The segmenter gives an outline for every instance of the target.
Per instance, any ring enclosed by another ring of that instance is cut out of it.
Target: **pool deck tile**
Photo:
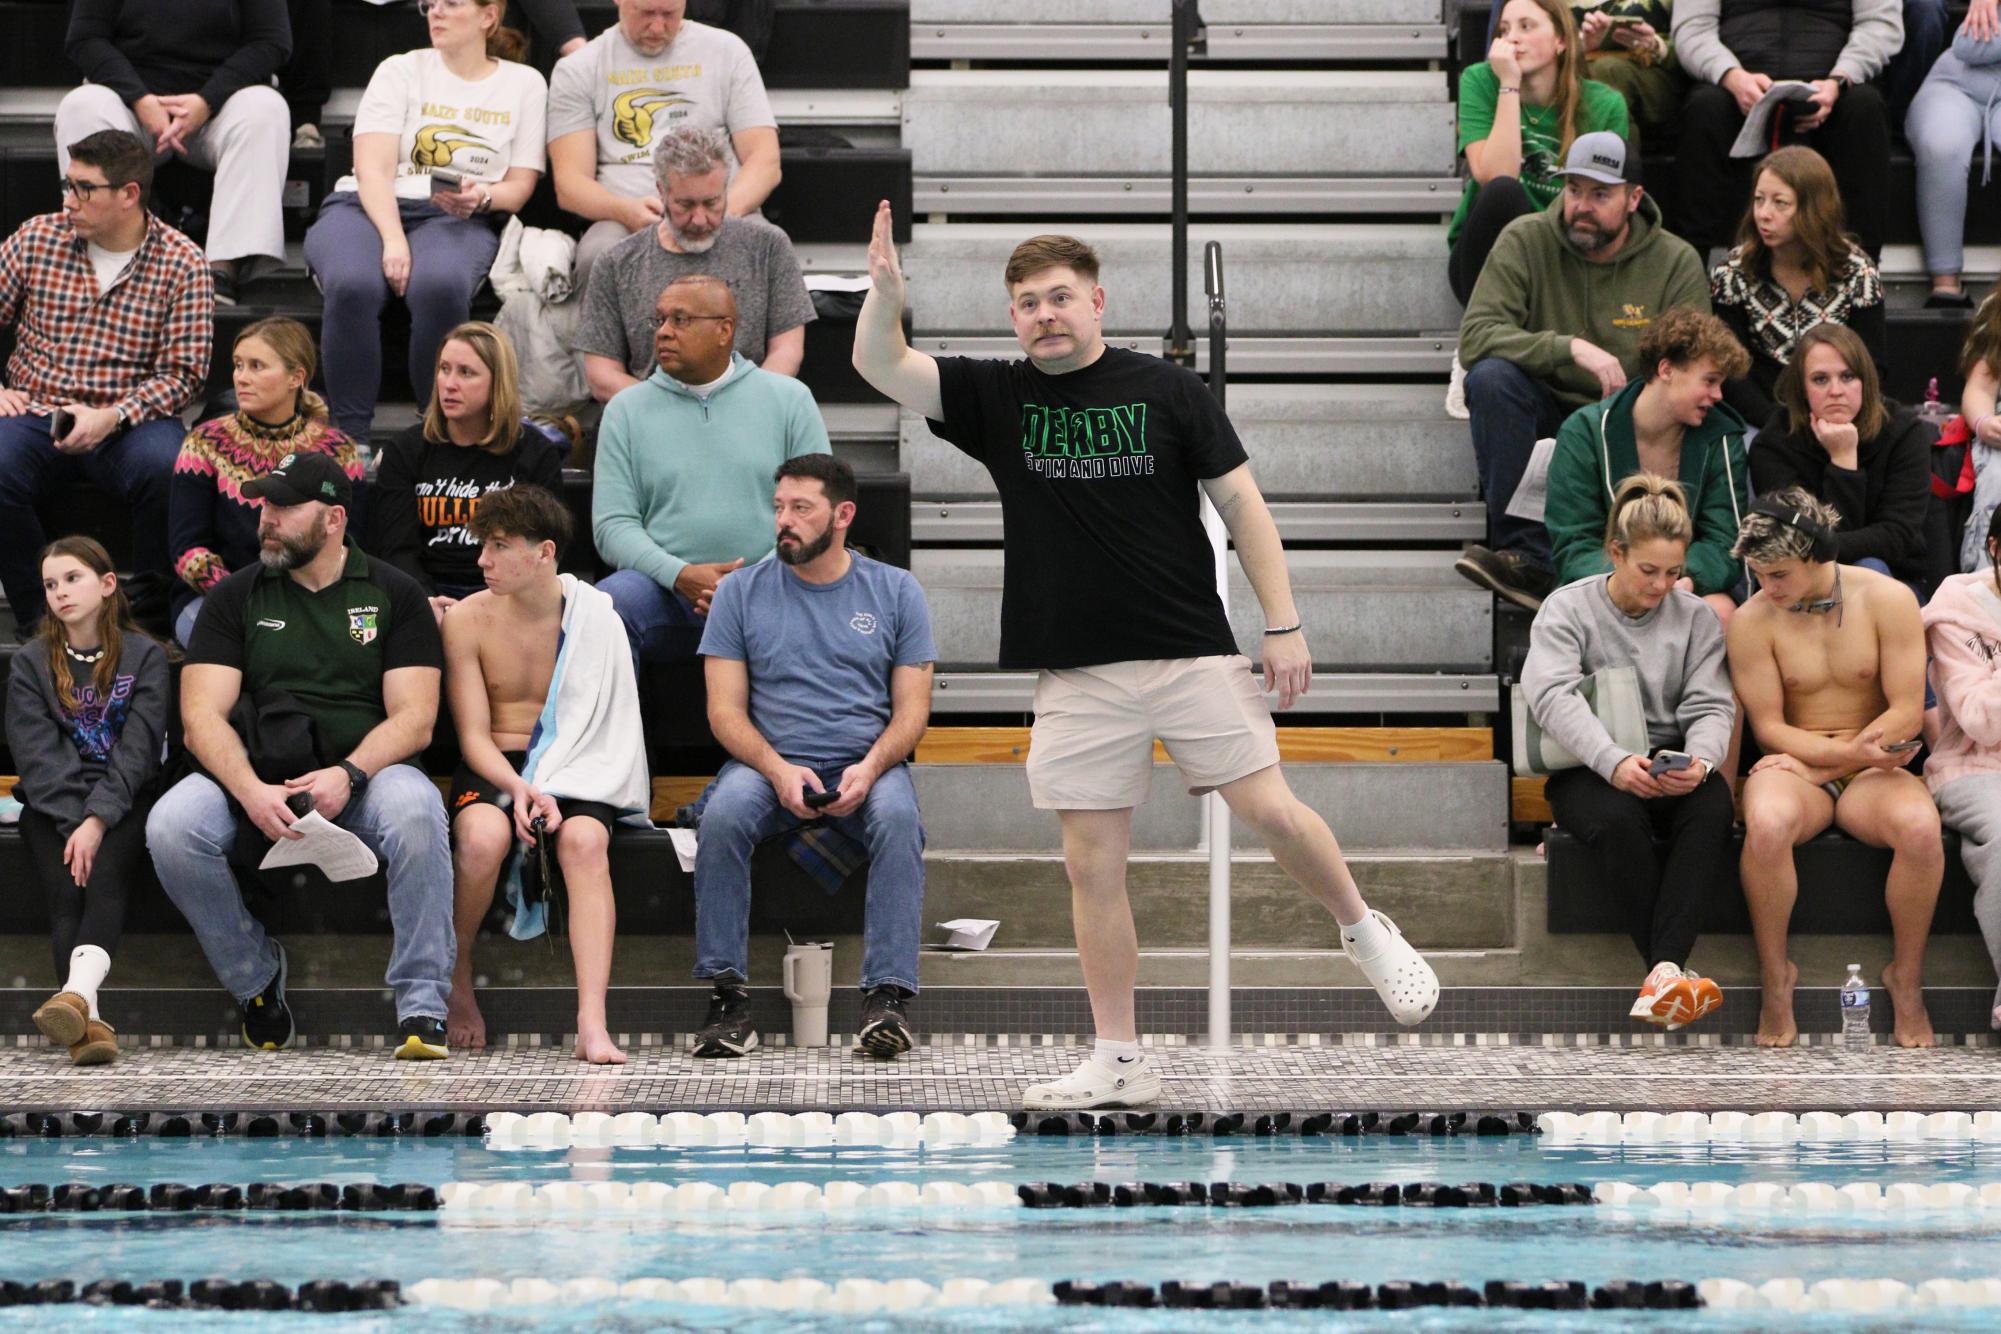
[[[455,1053],[446,1063],[400,1063],[381,1049],[327,1046],[276,1054],[233,1049],[128,1048],[114,1066],[79,1070],[47,1047],[0,1048],[0,1111],[451,1110],[998,1110],[1015,1109],[1024,1085],[1068,1073],[1085,1050],[1066,1037],[1033,1035],[1008,1042],[933,1041],[894,1063],[876,1063],[839,1048],[761,1050],[737,1062],[695,1062],[682,1042],[629,1048],[631,1062],[620,1068],[586,1068],[559,1045]],[[1161,1110],[1232,1112],[1348,1110],[1503,1111],[1561,1109],[1929,1110],[2001,1108],[2001,1049],[1962,1044],[1925,1052],[1821,1046],[1774,1052],[1743,1047],[1579,1045],[1567,1034],[1564,1043],[1492,1045],[1240,1045],[1225,1057],[1179,1041],[1149,1044],[1165,1084]]]

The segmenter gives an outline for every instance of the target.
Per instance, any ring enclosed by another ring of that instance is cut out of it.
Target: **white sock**
[[[1373,957],[1389,940],[1389,931],[1373,913],[1367,913],[1358,923],[1341,926],[1341,935],[1344,945],[1368,957]]]
[[[107,952],[95,945],[79,945],[72,951],[69,963],[69,973],[62,989],[80,996],[86,1001],[90,1018],[99,1019],[97,991],[107,976],[111,961]]]
[[[1141,1057],[1140,1045],[1137,1040],[1121,1041],[1097,1038],[1094,1043],[1093,1060],[1109,1070],[1128,1068]]]

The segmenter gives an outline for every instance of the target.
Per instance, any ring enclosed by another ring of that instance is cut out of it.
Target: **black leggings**
[[[67,838],[51,817],[24,806],[19,824],[31,861],[48,899],[55,974],[58,986],[67,977],[71,952],[80,944],[94,945],[114,954],[124,927],[128,893],[146,874],[148,866],[145,838],[145,811],[137,808],[106,832],[92,867],[87,887],[78,887],[62,859]]]
[[[1493,246],[1502,230],[1513,221],[1538,210],[1517,178],[1497,176],[1479,188],[1463,221],[1457,241],[1451,250],[1448,267],[1448,280],[1456,298],[1462,306],[1467,304]]]
[[[1697,940],[1703,898],[1711,882],[1727,873],[1727,855],[1735,816],[1729,786],[1713,774],[1689,795],[1644,799],[1617,789],[1589,769],[1579,767],[1552,774],[1544,789],[1558,826],[1594,849],[1603,893],[1620,893],[1627,901],[1630,935],[1648,967],[1664,961],[1684,965]],[[1655,848],[1657,834],[1669,840],[1664,859]]]

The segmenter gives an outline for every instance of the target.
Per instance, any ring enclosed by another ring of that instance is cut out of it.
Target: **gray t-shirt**
[[[892,714],[891,677],[894,668],[926,664],[937,659],[924,592],[911,572],[854,554],[849,572],[831,585],[809,584],[773,555],[727,576],[717,586],[699,650],[702,655],[745,662],[749,679],[748,716],[761,735],[786,760],[818,768],[860,760],[885,730]]]
[[[658,56],[645,56],[630,45],[616,24],[553,67],[548,93],[547,137],[552,140],[585,129],[597,130],[599,182],[618,195],[636,198],[655,193],[652,148],[660,132],[686,125],[735,133],[746,128],[777,126],[750,48],[732,32],[687,20],[673,43]]]
[[[572,345],[576,352],[613,358],[642,380],[654,369],[655,308],[662,290],[677,277],[700,274],[717,276],[729,285],[739,307],[734,349],[753,362],[762,362],[770,338],[814,320],[815,312],[789,239],[779,228],[759,218],[727,218],[712,248],[701,254],[670,252],[661,247],[656,227],[632,234],[599,257],[592,269]]]

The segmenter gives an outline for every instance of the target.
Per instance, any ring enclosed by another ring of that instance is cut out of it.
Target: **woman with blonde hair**
[[[1611,572],[1587,576],[1551,592],[1534,620],[1522,686],[1538,726],[1582,764],[1552,774],[1545,789],[1557,824],[1594,850],[1606,892],[1620,894],[1628,904],[1630,936],[1649,969],[1631,1012],[1634,1018],[1676,1029],[1720,1006],[1722,994],[1714,982],[1687,971],[1708,886],[1727,873],[1734,808],[1729,784],[1719,773],[1729,747],[1736,709],[1725,666],[1725,640],[1716,614],[1699,596],[1679,586],[1695,529],[1679,483],[1643,472],[1624,479],[1615,490],[1605,527],[1604,546]],[[1646,716],[1647,752],[1630,751],[1611,736],[1582,688],[1595,673],[1622,666],[1635,669]],[[1664,856],[1655,849],[1657,836],[1669,840]]]
[[[433,392],[423,422],[400,433],[385,448],[373,491],[374,537],[366,549],[420,580],[439,618],[457,600],[485,586],[477,563],[481,549],[469,526],[482,496],[522,481],[562,494],[562,457],[547,436],[522,421],[517,357],[505,333],[489,323],[468,321],[447,333],[437,353]]]
[[[347,474],[355,491],[349,524],[359,522],[365,489],[365,465],[352,441],[332,423],[323,400],[307,387],[318,363],[311,332],[295,320],[281,317],[252,322],[236,336],[231,355],[237,411],[198,425],[186,437],[176,461],[168,505],[169,548],[177,578],[172,605],[176,639],[187,645],[205,595],[228,574],[258,560],[261,501],[243,496],[243,484],[271,472],[289,454],[318,451],[331,455]]]
[[[467,319],[472,298],[498,252],[500,220],[526,205],[546,164],[546,81],[520,60],[521,35],[501,26],[507,0],[417,0],[430,34],[430,46],[392,56],[378,65],[362,97],[353,125],[353,171],[328,195],[305,238],[305,258],[323,290],[327,380],[333,416],[355,440],[368,439],[382,377],[379,316],[391,295],[404,299],[410,310],[409,381],[421,407],[430,397],[430,370],[447,330]]]
[[[128,893],[145,872],[145,818],[161,763],[171,690],[167,655],[159,644],[135,628],[113,561],[100,543],[75,535],[49,544],[39,565],[48,609],[32,642],[13,655],[5,714],[7,740],[20,776],[13,793],[23,805],[19,827],[34,873],[47,897],[58,990],[32,1016],[37,1028],[79,1065],[108,1064],[117,1058],[116,1036],[99,1014],[98,995],[123,931]]]

